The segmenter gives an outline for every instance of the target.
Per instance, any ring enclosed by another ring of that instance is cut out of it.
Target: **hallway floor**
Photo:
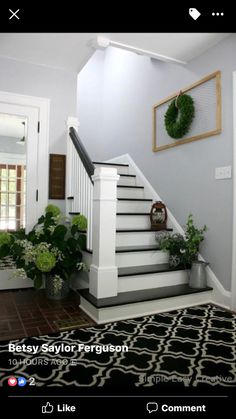
[[[36,291],[33,289],[27,289],[25,290],[3,291],[0,292],[0,341],[8,340],[57,332],[59,329],[55,321],[76,319],[80,321],[83,320],[93,323],[93,322],[79,307],[79,298],[78,294],[72,291],[70,295],[66,300],[58,301],[50,300],[46,298],[43,290]]]
[[[173,389],[178,392],[187,388],[199,389],[204,393],[210,390],[215,396],[217,387],[222,387],[221,393],[225,394],[226,390],[235,388],[236,382],[236,362],[235,347],[236,315],[229,311],[210,304],[200,305],[142,317],[103,324],[35,337],[26,338],[16,341],[16,345],[37,345],[40,349],[35,353],[13,352],[9,355],[8,341],[0,343],[0,385],[6,386],[10,376],[23,377],[29,382],[31,376],[35,377],[35,385],[41,387],[56,387],[64,389],[68,386],[77,387],[90,387],[120,390],[134,391],[147,387],[148,392],[153,388],[153,394],[158,394],[159,389],[166,391]],[[41,351],[42,345],[59,348],[59,353]],[[118,349],[107,351],[108,344]],[[82,346],[89,346],[92,350],[85,350]],[[17,359],[17,363],[9,363],[12,359]],[[65,347],[73,349],[67,351]]]

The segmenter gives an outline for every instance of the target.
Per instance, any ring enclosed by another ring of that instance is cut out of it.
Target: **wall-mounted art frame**
[[[152,110],[153,114],[153,152],[157,152],[181,145],[212,136],[216,135],[221,133],[221,72],[217,71],[206,76],[200,80],[186,87],[181,89],[182,94],[187,92],[194,99],[195,112],[195,116],[189,132],[182,138],[177,140],[170,137],[166,131],[164,123],[164,116],[167,109],[172,100],[178,96],[179,91],[164,99],[154,105]]]

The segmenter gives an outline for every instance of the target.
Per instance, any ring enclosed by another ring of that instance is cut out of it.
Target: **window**
[[[25,227],[25,203],[26,181],[26,169],[24,165],[0,164],[0,230],[16,230],[20,228]]]

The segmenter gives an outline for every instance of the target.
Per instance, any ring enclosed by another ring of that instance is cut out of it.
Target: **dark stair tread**
[[[164,287],[155,288],[144,290],[132,291],[120,293],[117,296],[113,297],[97,299],[89,293],[89,289],[78,290],[79,294],[97,308],[103,308],[122,305],[155,300],[173,297],[209,291],[213,288],[209,287],[197,289],[191,288],[186,284],[181,284],[179,285],[170,286]]]
[[[118,268],[118,277],[131,276],[142,275],[154,273],[172,272],[173,271],[184,270],[184,267],[170,268],[168,263],[162,263],[164,264],[151,265],[147,265],[135,266]]]
[[[124,177],[136,177],[136,175],[128,174],[119,174],[119,176]]]
[[[148,245],[146,246],[125,246],[117,247],[116,249],[116,253],[124,253],[139,252],[155,250],[158,251],[160,250],[157,245]],[[85,249],[82,251],[84,251],[91,254],[93,253],[93,251],[89,249]]]
[[[134,198],[117,198],[117,200],[126,201],[148,201],[152,202],[152,199],[140,199],[136,198],[138,199]]]
[[[129,167],[129,165],[127,164],[109,163],[101,162],[93,162],[93,164],[105,165],[110,166],[118,166],[125,167]]]
[[[150,232],[157,233],[161,231],[173,231],[173,229],[172,228],[168,228],[160,230],[152,230],[151,228],[147,228],[145,229],[117,229],[116,232],[119,233],[136,232]]]
[[[121,246],[116,248],[116,253],[126,253],[137,252],[154,251],[158,251],[160,250],[157,245],[146,245],[148,246],[142,245],[144,246],[141,245],[137,246]]]
[[[129,188],[140,189],[144,189],[144,186],[140,186],[126,185],[117,185],[117,188]]]
[[[70,215],[79,215],[81,213],[79,212],[69,212]]]

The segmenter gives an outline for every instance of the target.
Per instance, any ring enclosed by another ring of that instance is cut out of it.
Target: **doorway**
[[[17,230],[21,228],[31,229],[37,220],[37,197],[36,195],[38,187],[38,163],[37,159],[38,153],[38,141],[37,124],[39,117],[37,108],[32,108],[16,105],[0,103],[0,230],[11,231]]]
[[[4,92],[0,92],[0,173],[1,177],[0,182],[0,221],[0,230],[12,230],[24,227],[28,232],[35,225],[38,219],[43,213],[48,201],[48,145],[49,123],[49,99],[27,96]]]
[[[21,228],[25,228],[25,208],[26,186],[26,144],[27,118],[18,116],[0,113],[0,231],[15,231]]]

